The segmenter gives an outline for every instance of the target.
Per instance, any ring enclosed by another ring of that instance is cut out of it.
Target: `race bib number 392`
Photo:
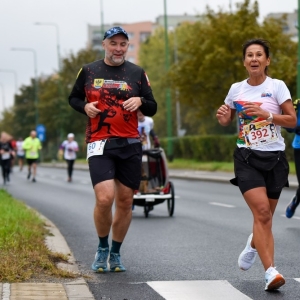
[[[278,139],[278,135],[275,124],[267,122],[268,121],[259,121],[261,122],[252,123],[248,125],[244,125],[243,130],[243,134],[245,138],[245,143],[247,147],[253,148],[264,145],[270,144],[276,142]]]
[[[97,141],[90,143],[88,143],[87,146],[87,159],[92,156],[99,155],[103,155],[104,147],[107,140],[106,139],[104,140]]]

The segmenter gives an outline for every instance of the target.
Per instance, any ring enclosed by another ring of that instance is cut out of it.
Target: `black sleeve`
[[[157,103],[155,99],[154,98],[151,87],[150,88],[150,83],[144,70],[142,70],[141,87],[141,93],[140,95],[142,98],[143,96],[145,100],[139,108],[142,113],[146,116],[150,116],[150,117],[156,114],[157,110]]]
[[[69,102],[69,104],[72,108],[81,113],[86,115],[84,108],[87,103],[85,100],[86,97],[84,88],[85,80],[85,73],[84,68],[81,68],[77,76],[77,78],[74,85],[72,90],[68,98]]]

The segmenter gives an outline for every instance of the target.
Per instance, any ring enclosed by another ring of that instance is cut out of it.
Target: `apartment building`
[[[286,26],[283,27],[283,32],[290,35],[293,41],[298,42],[298,10],[296,10],[292,13],[272,13],[268,14],[266,18],[270,18],[281,19],[285,14],[287,18],[287,22]]]
[[[144,42],[151,34],[153,30],[153,23],[149,21],[145,21],[141,22],[126,24],[120,24],[116,23],[108,25],[104,25],[104,32],[110,28],[114,26],[120,26],[126,30],[129,36],[130,43],[126,58],[129,61],[138,64],[138,55],[140,44]],[[101,45],[104,34],[99,26],[88,25],[88,40],[87,47],[91,47],[97,50],[103,50]]]
[[[124,28],[127,32],[129,36],[130,43],[126,58],[127,60],[132,62],[138,65],[138,55],[141,43],[143,43],[153,32],[157,27],[164,26],[164,15],[156,17],[156,22],[147,21],[132,23],[124,23],[105,24],[102,31],[100,25],[88,25],[88,37],[87,46],[97,50],[103,50],[101,45],[103,37],[105,31],[114,26],[120,26]],[[184,14],[186,15],[168,15],[168,27],[170,31],[177,26],[184,22],[194,22],[198,21],[200,17],[191,15]]]

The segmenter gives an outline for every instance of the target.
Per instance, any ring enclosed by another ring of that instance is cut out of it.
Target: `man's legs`
[[[94,221],[97,233],[99,237],[104,237],[109,235],[110,230],[112,222],[112,206],[114,199],[114,179],[110,180],[106,180],[95,185],[94,189],[96,198],[96,201],[94,211]]]
[[[33,177],[32,181],[35,182],[36,181],[35,176],[36,178],[37,164],[38,163],[34,162],[32,164],[32,169],[33,173],[32,171]]]
[[[95,185],[94,189],[96,200],[94,211],[94,222],[95,226],[99,239],[99,243],[98,247],[92,267],[93,271],[98,272],[108,272],[107,263],[109,252],[108,236],[109,234],[112,222],[112,206],[114,199],[114,180],[112,179],[110,180],[106,180]]]
[[[94,188],[96,196],[96,203],[94,211],[94,219],[95,225],[100,241],[98,252],[98,264],[94,262],[92,267],[94,271],[105,272],[106,270],[106,261],[101,261],[103,252],[107,253],[107,250],[101,246],[101,239],[107,239],[112,226],[112,245],[110,257],[110,263],[111,271],[124,271],[126,270],[122,264],[121,264],[119,251],[122,243],[125,237],[131,222],[132,212],[133,190],[130,188],[125,186],[118,180],[107,180],[97,184]],[[112,218],[112,205],[115,197],[115,213]],[[97,259],[97,252],[96,254],[96,261]],[[105,242],[106,246],[107,242]]]
[[[132,217],[132,206],[134,191],[130,188],[124,185],[119,181],[115,179],[116,189],[115,202],[115,206],[116,210],[113,218],[112,229],[113,234],[112,238],[114,241],[121,242],[124,240],[130,225]]]
[[[28,172],[27,179],[30,179],[31,175],[31,171],[32,161],[29,159],[27,159],[28,168]]]
[[[68,181],[69,182],[73,181],[72,180],[72,176],[74,161],[76,160],[66,160],[67,164]]]

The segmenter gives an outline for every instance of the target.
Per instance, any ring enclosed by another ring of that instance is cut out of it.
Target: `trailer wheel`
[[[149,212],[150,210],[148,205],[145,205],[144,210],[144,214],[146,218],[148,218]]]
[[[172,198],[168,199],[167,204],[169,216],[172,217],[174,213],[175,201],[175,193],[174,186],[172,182],[169,182],[170,186],[170,189],[171,197]]]

